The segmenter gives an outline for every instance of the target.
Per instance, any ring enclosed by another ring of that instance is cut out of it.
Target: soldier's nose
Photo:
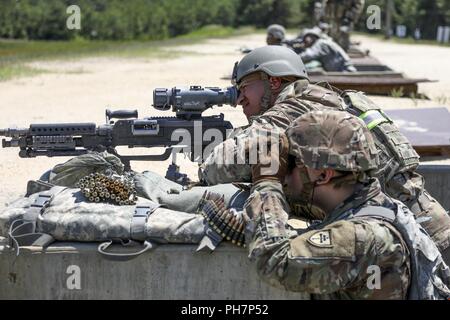
[[[243,102],[245,98],[245,95],[241,92],[243,91],[241,91],[238,97],[236,104],[239,105],[243,105]]]

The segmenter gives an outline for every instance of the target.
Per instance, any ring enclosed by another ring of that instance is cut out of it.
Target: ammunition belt
[[[131,178],[124,176],[108,176],[98,173],[93,173],[81,179],[77,184],[77,186],[88,200],[92,202],[107,202],[119,205],[135,205],[138,199],[134,184]]]

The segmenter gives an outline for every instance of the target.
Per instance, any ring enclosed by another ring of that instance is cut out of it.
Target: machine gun
[[[238,94],[236,87],[225,88],[192,86],[188,88],[180,87],[168,88],[158,88],[153,91],[153,105],[156,110],[171,110],[175,112],[176,117],[151,117],[139,119],[137,110],[124,110],[114,111],[106,110],[106,124],[98,126],[94,123],[67,123],[31,124],[29,128],[9,128],[0,130],[0,135],[11,139],[2,139],[2,148],[18,147],[20,158],[32,158],[40,156],[54,157],[65,156],[77,156],[93,151],[107,151],[119,157],[124,164],[126,170],[131,170],[130,161],[157,161],[166,160],[172,155],[172,162],[167,171],[166,177],[172,180],[181,181],[187,177],[178,173],[178,167],[175,162],[176,154],[180,152],[189,153],[192,161],[201,161],[213,147],[226,139],[227,131],[233,128],[230,122],[224,120],[224,114],[203,117],[202,113],[209,108],[226,104],[235,106]],[[151,147],[166,147],[165,153],[158,155],[119,155],[115,148],[120,146],[153,148]]]
[[[294,39],[289,39],[291,40],[286,39],[281,42],[284,45],[290,48],[295,52],[298,54],[303,52],[304,50],[305,52],[305,46],[303,40],[303,38],[296,38]]]

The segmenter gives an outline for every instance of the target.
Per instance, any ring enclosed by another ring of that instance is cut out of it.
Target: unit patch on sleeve
[[[331,234],[330,230],[321,230],[311,235],[308,240],[309,243],[315,246],[322,247],[332,247],[332,243]]]

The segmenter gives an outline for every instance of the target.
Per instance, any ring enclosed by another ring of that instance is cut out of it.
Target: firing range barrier
[[[97,245],[90,243],[56,243],[44,250],[40,248],[22,248],[20,256],[16,255],[3,245],[7,243],[3,239],[0,243],[0,299],[171,299],[175,300],[192,299],[241,299],[245,300],[274,299],[308,299],[306,294],[290,292],[266,284],[259,279],[252,264],[248,260],[246,250],[224,243],[213,253],[195,252],[196,246],[190,245],[163,245],[132,260],[124,262],[110,261],[105,259],[97,253]],[[440,201],[448,211],[450,207],[450,165],[423,164],[419,170],[425,177],[427,190]]]

